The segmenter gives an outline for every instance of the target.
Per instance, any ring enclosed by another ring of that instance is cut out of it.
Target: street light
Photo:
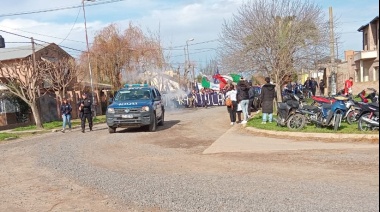
[[[87,1],[95,1],[93,0],[82,0],[83,13],[84,17],[85,33],[86,37],[87,53],[88,62],[90,78],[91,93],[93,105],[92,103],[93,107],[95,102],[95,101],[93,85],[92,71],[90,59],[90,51],[88,39],[87,27],[86,20],[85,6],[84,2]],[[94,117],[96,117],[96,108],[95,106],[94,113]]]
[[[186,66],[188,66],[185,68],[190,68],[190,61],[189,52],[188,45],[189,47],[188,43],[191,41],[194,41],[194,38],[190,38],[192,39],[188,39],[186,42],[186,46],[187,58],[187,62]],[[193,83],[195,84],[195,83],[194,68],[192,72]]]

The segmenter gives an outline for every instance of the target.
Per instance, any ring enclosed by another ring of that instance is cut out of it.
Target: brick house
[[[367,24],[362,26],[358,29],[358,32],[362,32],[362,38],[363,46],[361,51],[347,50],[344,53],[344,60],[338,63],[336,69],[336,79],[337,91],[344,89],[344,83],[349,77],[353,77],[354,79],[353,93],[356,94],[362,90],[368,88],[374,88],[379,91],[379,72],[378,68],[379,64],[379,51],[378,47],[379,39],[379,17],[377,16],[371,21]],[[324,76],[326,76],[327,82],[327,87],[325,93],[326,94],[331,92],[331,69],[331,64],[327,64],[322,65],[320,69],[324,69]]]
[[[379,50],[378,46],[379,42],[379,17],[377,16],[371,21],[367,24],[362,26],[357,30],[362,33],[362,39],[363,45],[361,51],[356,51],[353,56],[354,78],[357,86],[353,86],[363,90],[366,87],[375,87],[375,89],[379,90]]]
[[[33,122],[31,114],[28,114],[28,117],[20,121],[18,115],[20,108],[8,101],[4,98],[0,98],[0,127],[3,126],[14,125],[18,125],[29,124]],[[27,46],[23,46],[11,48],[0,48],[0,59],[1,63],[6,64],[11,64],[21,60],[26,60],[31,58],[33,54],[32,47],[31,45]],[[58,60],[62,58],[72,58],[69,54],[57,45],[53,43],[45,45],[35,45],[35,52],[36,60],[48,60],[53,61]],[[59,115],[57,109],[57,103],[56,96],[52,91],[41,97],[39,103],[41,111],[41,107],[45,111],[41,114],[41,118],[43,122],[48,122],[56,120],[59,120]],[[3,85],[0,89],[3,94],[6,89]]]

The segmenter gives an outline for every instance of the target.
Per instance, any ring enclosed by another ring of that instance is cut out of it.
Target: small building
[[[6,87],[2,86],[0,100],[0,108],[2,108],[0,115],[0,126],[15,125],[19,125],[30,124],[34,122],[31,114],[24,111],[20,110],[20,106],[13,103],[9,102],[9,98],[5,98],[4,95],[6,92]],[[4,64],[12,64],[24,60],[28,60],[32,58],[33,54],[33,49],[32,44],[28,46],[24,46],[4,48],[0,48],[0,62]],[[70,54],[69,54],[60,47],[53,43],[45,45],[36,44],[34,47],[34,51],[36,60],[41,60],[56,61],[62,58],[72,58]],[[56,96],[54,92],[47,92],[47,94],[40,98],[38,103],[41,112],[42,107],[44,112],[41,115],[42,122],[48,122],[56,120],[59,120],[60,117],[58,113],[57,106],[57,101]],[[40,92],[45,92],[48,88],[41,86],[43,90]],[[45,82],[41,82],[42,84]]]

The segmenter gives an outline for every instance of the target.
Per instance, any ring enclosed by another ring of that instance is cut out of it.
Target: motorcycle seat
[[[303,105],[303,109],[312,111],[320,109],[316,106],[306,105]]]
[[[377,103],[369,103],[369,105],[374,107],[379,108],[379,104]]]
[[[322,108],[327,109],[331,109],[332,107],[332,105],[330,104],[324,104],[323,103]]]

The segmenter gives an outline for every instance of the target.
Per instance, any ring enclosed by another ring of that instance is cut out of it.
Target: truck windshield
[[[138,100],[151,99],[151,92],[149,88],[130,88],[132,89],[124,90],[120,90],[115,97],[114,101],[121,101],[134,100]]]

